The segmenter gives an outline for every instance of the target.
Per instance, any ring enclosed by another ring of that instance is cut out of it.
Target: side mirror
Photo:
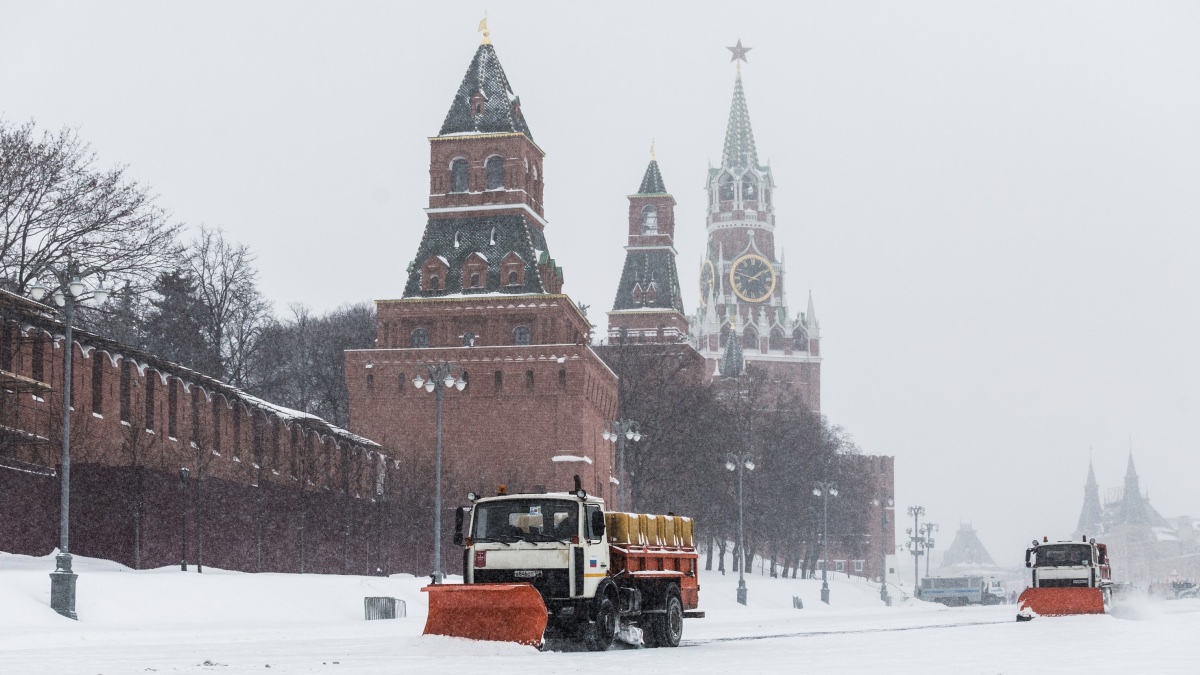
[[[1031,554],[1034,550],[1031,548],[1026,550],[1025,557],[1025,566],[1028,568],[1032,567],[1031,560]]]
[[[453,539],[453,543],[460,546],[464,544],[463,528],[465,515],[467,508],[465,507],[458,507],[455,512],[455,526]]]
[[[590,528],[593,535],[603,540],[605,533],[605,521],[604,512],[600,510],[594,510],[591,515],[591,519]]]

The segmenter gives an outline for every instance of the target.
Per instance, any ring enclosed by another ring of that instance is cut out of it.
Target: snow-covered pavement
[[[748,577],[749,606],[734,603],[736,575],[701,574],[701,604],[708,618],[686,621],[683,647],[671,650],[617,649],[604,653],[541,653],[531,648],[421,635],[425,610],[420,578],[399,575],[389,578],[315,575],[254,575],[208,570],[202,575],[167,569],[134,572],[110,562],[78,558],[80,621],[62,619],[48,608],[50,559],[0,554],[0,673],[104,674],[149,673],[393,673],[484,672],[490,673],[661,672],[729,673],[790,671],[856,673],[1200,673],[1200,601],[1132,602],[1115,615],[1039,619],[1016,624],[1013,606],[949,609],[917,602],[889,608],[879,603],[877,587],[844,578],[831,581],[832,605],[819,603],[820,581]],[[409,617],[392,621],[363,621],[362,597],[385,594],[406,600]],[[804,610],[792,607],[792,596],[803,599]]]

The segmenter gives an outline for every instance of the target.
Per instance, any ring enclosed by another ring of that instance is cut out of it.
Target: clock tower
[[[784,255],[775,249],[774,183],[770,165],[760,164],[754,140],[739,63],[720,167],[708,169],[706,223],[708,238],[707,250],[700,266],[700,308],[692,319],[691,334],[697,350],[719,370],[728,340],[738,340],[745,361],[766,370],[769,379],[799,389],[812,410],[820,411],[820,333],[810,293],[806,312],[790,313],[786,296]],[[730,48],[734,61],[745,61],[746,48],[739,45]]]

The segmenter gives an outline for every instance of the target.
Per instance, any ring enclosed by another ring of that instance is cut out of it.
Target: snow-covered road
[[[61,619],[47,608],[49,560],[0,554],[0,673],[118,674],[147,673],[417,673],[486,672],[490,674],[664,672],[728,673],[790,671],[856,673],[1200,673],[1200,601],[1132,602],[1117,615],[1056,618],[1017,624],[1012,606],[948,609],[922,603],[886,608],[878,600],[876,587],[843,579],[832,581],[832,606],[818,602],[820,582],[749,577],[750,603],[746,608],[734,603],[736,576],[702,575],[702,605],[709,617],[685,623],[685,645],[673,650],[617,649],[604,653],[542,653],[526,647],[420,635],[424,621],[422,580],[404,576],[390,578],[235,574],[209,569],[202,576],[169,569],[133,572],[107,562],[80,559],[79,623]],[[362,621],[362,596],[392,595],[408,602],[409,618],[392,621]],[[792,596],[803,599],[805,609],[792,608]]]

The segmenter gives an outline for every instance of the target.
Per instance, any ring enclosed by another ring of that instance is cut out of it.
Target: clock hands
[[[738,272],[738,276],[743,278],[748,281],[754,281],[770,270],[764,269],[757,274],[750,276],[743,272]]]
[[[770,296],[776,284],[775,271],[770,261],[758,255],[748,254],[735,261],[729,276],[729,281],[736,295],[746,302],[761,302]]]

